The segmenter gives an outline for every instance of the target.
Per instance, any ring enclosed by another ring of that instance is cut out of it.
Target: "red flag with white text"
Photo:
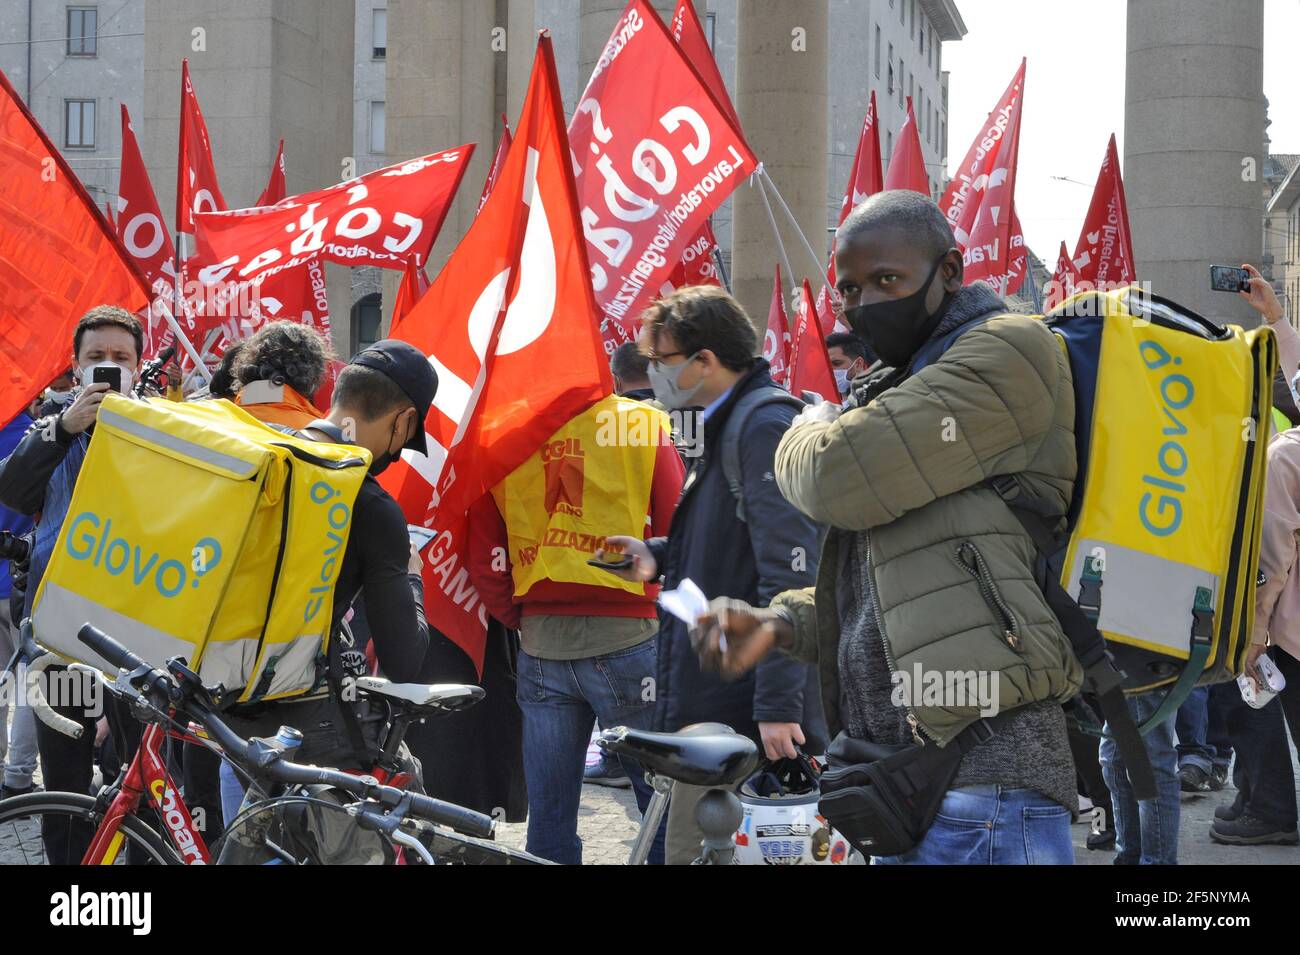
[[[612,352],[620,340],[635,338],[640,311],[657,293],[707,219],[755,168],[756,160],[741,133],[647,0],[632,0],[617,24],[578,103],[569,131],[581,219],[588,246],[592,284],[602,312],[606,348]],[[621,326],[621,337],[611,326]]]
[[[223,210],[227,207],[217,180],[208,130],[190,77],[187,58],[182,64],[182,79],[176,201],[176,228],[178,232],[190,233],[194,231],[193,213],[217,210]]]
[[[150,309],[145,327],[146,337],[145,357],[154,355],[171,341],[172,334],[162,317],[162,310],[175,311],[175,250],[171,235],[166,226],[131,124],[126,105],[121,103],[122,151],[117,204],[118,222],[117,233],[123,246],[148,281],[156,306]]]
[[[390,326],[390,337],[397,337],[397,329],[399,324],[421,299],[430,286],[430,282],[422,264],[413,259],[407,265],[395,297]]]
[[[1014,210],[1014,189],[1026,63],[1024,59],[1004,94],[988,118],[950,182],[940,203],[964,256],[967,283],[985,279],[1002,295],[1011,294],[1023,280],[1025,247]]]
[[[884,180],[884,190],[900,189],[916,191],[926,196],[930,195],[929,179],[926,171],[925,160],[911,98],[907,97],[906,105],[906,118],[899,132]]]
[[[785,307],[780,267],[779,262],[776,266],[775,279],[766,332],[764,338],[762,355],[769,363],[771,376],[774,382],[786,388],[789,383],[791,340],[790,325]]]
[[[1076,283],[1088,282],[1092,288],[1107,288],[1132,282],[1136,279],[1131,235],[1115,137],[1112,133],[1072,260]]]
[[[277,273],[316,256],[347,265],[402,269],[414,257],[427,262],[428,251],[442,224],[473,149],[472,143],[386,167],[317,191],[293,196],[274,206],[197,214],[197,251],[206,264],[207,279],[250,279],[265,273]]]
[[[437,533],[426,554],[424,572],[427,616],[481,667],[487,616],[465,566],[465,520],[468,507],[523,462],[564,423],[612,391],[612,380],[598,328],[598,311],[591,287],[550,38],[542,35],[513,145],[490,196],[433,284],[399,326],[398,334],[427,354],[440,379],[434,404],[425,422],[429,456],[408,452],[383,475],[382,483],[401,504],[409,522],[430,527]]]
[[[74,329],[81,315],[97,304],[113,304],[135,312],[149,304],[148,283],[116,239],[104,217],[66,161],[40,127],[4,74],[0,71],[0,421],[10,421],[67,366]]]
[[[281,137],[268,184],[254,205],[265,206],[273,205],[284,199],[287,193],[284,158],[284,141]]]
[[[828,401],[839,403],[841,399],[815,307],[809,283],[805,279],[802,289],[797,326],[792,338],[789,389],[795,396],[807,391],[819,394]]]
[[[1061,241],[1057,264],[1044,298],[1044,311],[1050,311],[1073,294],[1073,290],[1075,275],[1072,261],[1069,256],[1065,242]]]
[[[872,90],[841,206],[837,223],[842,224],[852,209],[871,195],[883,190],[882,157],[876,120],[877,114],[876,93]],[[834,261],[834,241],[832,241],[832,249],[827,270],[827,285],[834,291],[836,284],[836,277]]]

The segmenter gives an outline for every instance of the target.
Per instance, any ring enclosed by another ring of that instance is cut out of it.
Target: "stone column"
[[[1250,0],[1227,4],[1211,0],[1143,0],[1128,3],[1124,175],[1139,280],[1150,282],[1151,289],[1217,321],[1254,325],[1259,317],[1236,296],[1209,290],[1209,265],[1258,264],[1262,253],[1264,102],[1262,90],[1263,2]]]
[[[746,0],[738,10],[736,106],[748,140],[793,212],[819,259],[826,255],[827,135],[827,61],[828,13],[826,0]],[[734,194],[732,289],[761,331],[765,325],[772,291],[773,270],[779,255],[757,186],[742,185]],[[773,207],[795,276],[785,279],[789,284],[807,277],[816,291],[825,264],[813,262],[774,200]]]
[[[478,144],[455,200],[430,255],[427,271],[434,278],[471,223],[491,161],[496,134],[494,25],[496,5],[478,0],[391,0],[388,7],[388,43],[386,85],[386,151],[390,164],[471,141]],[[390,317],[400,273],[386,272],[383,295],[386,319]]]

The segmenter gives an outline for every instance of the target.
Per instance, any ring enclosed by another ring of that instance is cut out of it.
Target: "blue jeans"
[[[654,637],[631,648],[606,655],[572,660],[549,660],[518,651],[517,699],[523,715],[523,761],[529,801],[527,851],[558,863],[581,864],[582,842],[576,830],[587,748],[594,719],[607,729],[621,725],[642,729],[649,729],[653,706],[653,693],[646,693],[647,680],[656,677],[657,643]],[[639,809],[643,812],[652,794],[638,765],[620,757],[621,765],[632,782]],[[662,864],[664,831],[661,826],[649,858],[650,864]]]
[[[873,865],[1072,865],[1075,859],[1070,833],[1071,815],[1067,808],[1034,790],[993,785],[979,785],[950,790],[945,796],[935,820],[920,843],[904,854],[872,858]]]
[[[243,779],[239,777],[231,765],[223,760],[220,767],[219,777],[220,781],[220,795],[223,819],[224,824],[228,826],[238,813],[245,795],[245,787]]]
[[[1177,776],[1178,758],[1173,739],[1174,719],[1170,718],[1143,736],[1155,779],[1157,799],[1139,801],[1135,798],[1124,761],[1113,738],[1106,734],[1100,743],[1100,760],[1104,779],[1112,797],[1116,835],[1116,865],[1153,864],[1177,864],[1178,835],[1180,811],[1180,784]],[[1161,689],[1127,697],[1128,710],[1139,725],[1157,711],[1167,689]]]
[[[1197,687],[1187,697],[1177,712],[1175,722],[1177,738],[1178,769],[1191,764],[1209,774],[1216,768],[1226,769],[1231,762],[1232,748],[1227,736],[1223,707],[1217,705],[1216,687]],[[1235,683],[1230,690],[1236,692]]]

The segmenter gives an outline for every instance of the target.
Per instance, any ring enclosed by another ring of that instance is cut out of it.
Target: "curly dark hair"
[[[265,325],[246,341],[235,363],[234,374],[241,386],[254,381],[265,380],[287,384],[309,399],[319,388],[332,355],[328,341],[316,330],[300,323],[278,319]]]

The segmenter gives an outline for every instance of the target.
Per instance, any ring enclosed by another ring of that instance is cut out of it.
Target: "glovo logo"
[[[85,561],[114,577],[125,577],[136,587],[150,585],[164,598],[174,598],[188,586],[196,589],[204,576],[220,563],[222,556],[221,544],[213,537],[204,537],[197,541],[191,551],[192,563],[172,558],[163,558],[157,551],[146,554],[139,544],[133,544],[124,536],[114,536],[111,518],[102,518],[93,512],[84,511],[71,520],[65,540],[65,550],[74,560]]]
[[[1139,353],[1148,370],[1159,375],[1158,387],[1161,400],[1162,441],[1156,453],[1155,465],[1141,478],[1144,483],[1159,489],[1160,493],[1145,492],[1139,501],[1138,516],[1146,530],[1157,537],[1167,537],[1179,529],[1183,515],[1183,500],[1188,488],[1183,478],[1189,468],[1189,458],[1185,445],[1188,432],[1189,407],[1194,400],[1195,390],[1192,381],[1175,369],[1183,360],[1172,355],[1157,342],[1146,340],[1139,344]]]
[[[326,533],[326,545],[322,552],[317,584],[311,588],[304,609],[303,624],[310,622],[320,610],[329,593],[333,590],[337,569],[337,563],[344,540],[342,532],[348,527],[351,516],[351,508],[346,502],[334,499],[342,492],[325,481],[318,481],[310,488],[309,495],[311,502],[319,507],[328,506],[325,517],[329,527]]]

